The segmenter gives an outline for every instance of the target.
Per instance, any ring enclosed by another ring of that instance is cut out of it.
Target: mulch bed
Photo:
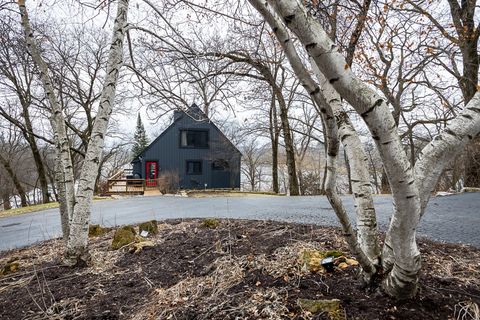
[[[130,253],[127,247],[116,251],[109,250],[113,232],[91,239],[92,267],[80,269],[63,267],[59,259],[63,249],[61,240],[52,240],[26,248],[0,253],[0,268],[8,261],[19,260],[19,270],[0,277],[0,319],[241,319],[331,319],[327,313],[311,313],[301,309],[297,302],[299,298],[318,299],[339,299],[347,319],[457,319],[480,304],[480,249],[468,246],[437,243],[420,239],[419,245],[423,255],[423,268],[419,295],[414,300],[399,302],[386,297],[379,290],[367,291],[358,285],[358,267],[351,266],[344,270],[337,269],[332,273],[311,273],[299,264],[299,254],[303,249],[340,250],[349,258],[348,250],[339,230],[335,228],[264,221],[222,220],[217,228],[204,227],[201,219],[163,221],[159,223],[159,233],[151,239],[155,246],[143,248],[140,253]]]

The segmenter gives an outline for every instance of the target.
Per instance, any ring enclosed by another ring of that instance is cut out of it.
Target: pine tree
[[[133,157],[136,157],[148,146],[149,142],[148,137],[147,139],[146,133],[140,114],[138,114],[137,118],[137,122],[136,129],[134,135],[134,144],[132,149],[132,153]]]

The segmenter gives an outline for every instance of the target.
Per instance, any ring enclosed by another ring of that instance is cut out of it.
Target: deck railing
[[[144,193],[146,185],[144,179],[108,179],[108,193]]]

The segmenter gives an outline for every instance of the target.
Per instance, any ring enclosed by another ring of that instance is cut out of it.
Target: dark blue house
[[[132,161],[134,178],[146,179],[146,187],[155,187],[162,176],[173,175],[177,177],[179,187],[184,189],[213,188],[240,188],[240,168],[241,154],[238,150],[220,130],[194,103],[187,111],[174,111],[173,123]]]

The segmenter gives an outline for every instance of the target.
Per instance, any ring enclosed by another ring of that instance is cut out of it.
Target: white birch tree
[[[47,65],[41,54],[34,37],[24,0],[18,0],[18,4],[28,49],[39,72],[42,85],[48,99],[52,111],[50,120],[55,136],[59,158],[60,177],[63,181],[63,188],[65,188],[65,211],[62,215],[62,222],[63,230],[69,233],[63,236],[66,240],[66,250],[64,262],[68,265],[86,265],[90,259],[88,251],[88,227],[95,183],[97,175],[106,132],[112,111],[120,71],[123,61],[124,38],[126,31],[127,24],[128,0],[118,0],[117,11],[114,23],[106,70],[106,75],[96,116],[81,172],[76,194],[74,188],[73,167],[70,155],[69,143],[66,131],[64,114],[54,89]]]
[[[444,167],[466,144],[480,133],[480,95],[478,91],[459,115],[447,125],[441,134],[423,149],[415,166],[411,166],[398,134],[398,129],[385,98],[380,95],[354,75],[344,57],[317,20],[308,14],[303,4],[297,0],[259,1],[252,1],[257,7],[272,8],[282,20],[282,24],[293,32],[309,54],[316,67],[320,70],[319,76],[325,78],[323,89],[325,96],[330,84],[340,96],[352,105],[356,112],[363,118],[378,149],[389,181],[394,203],[394,211],[386,237],[381,258],[384,275],[383,286],[386,293],[397,298],[411,298],[416,294],[421,262],[420,254],[416,242],[416,228],[424,212],[431,193]],[[368,264],[362,256],[369,251],[364,248],[358,249],[350,233],[347,233],[350,246],[355,248],[354,252],[360,256],[364,269],[368,274]],[[337,213],[342,211],[341,204],[336,203],[333,193],[331,202]],[[334,174],[333,153],[329,158],[329,174]],[[285,44],[294,42],[287,33],[280,42]],[[265,10],[259,10],[268,22],[271,18]],[[342,216],[338,215],[345,230],[349,225],[349,221],[342,221]],[[330,106],[339,98],[334,98],[323,105]],[[330,133],[329,141],[335,141],[335,137]],[[374,229],[377,224],[370,224],[367,228]],[[279,28],[272,27],[275,32],[279,34]],[[324,113],[330,113],[327,107]],[[311,94],[316,96],[316,89]],[[330,177],[328,185],[333,182]]]

